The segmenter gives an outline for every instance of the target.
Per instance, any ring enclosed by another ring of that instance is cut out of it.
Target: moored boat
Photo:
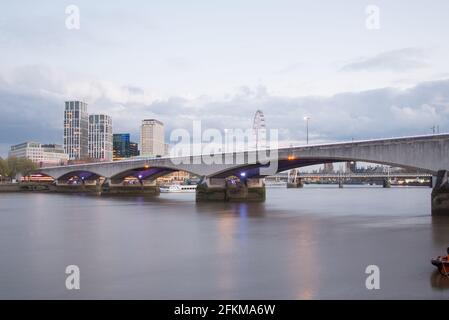
[[[438,268],[438,270],[442,275],[449,276],[449,258],[448,260],[449,253],[449,248],[447,249],[448,255],[448,256],[439,256],[435,258],[431,259],[431,263]]]

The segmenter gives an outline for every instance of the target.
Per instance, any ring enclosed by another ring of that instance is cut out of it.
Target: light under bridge
[[[447,179],[447,170],[449,170],[449,134],[437,134],[405,137],[298,146],[274,149],[177,157],[147,158],[132,159],[120,161],[83,164],[44,168],[34,171],[55,178],[58,189],[72,192],[78,188],[86,190],[90,188],[103,193],[124,193],[142,191],[157,192],[155,179],[175,171],[184,171],[203,177],[196,191],[196,201],[230,201],[234,200],[261,201],[265,199],[265,186],[261,178],[291,169],[313,165],[338,162],[357,161],[375,163],[418,170],[437,177],[432,196],[432,208],[434,213],[449,213],[449,189]],[[126,177],[135,177],[140,183],[136,186],[123,185]],[[68,186],[67,182],[74,177],[78,177],[82,182],[80,186]],[[230,177],[237,177],[239,181],[228,179]]]

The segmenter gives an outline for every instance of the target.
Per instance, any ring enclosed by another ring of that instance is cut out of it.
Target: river
[[[307,186],[302,189],[267,188],[267,200],[263,203],[195,203],[193,194],[162,194],[156,198],[119,198],[41,193],[0,193],[0,298],[49,299],[88,299],[92,298],[151,299],[386,299],[449,298],[449,279],[441,277],[430,263],[431,257],[445,253],[449,240],[449,217],[431,217],[430,212],[430,188],[416,187],[395,187],[387,189],[374,186],[346,186],[342,189],[332,186]],[[80,290],[66,290],[66,265],[77,265],[80,270]],[[378,265],[380,273],[380,290],[368,290],[365,285],[367,265]]]

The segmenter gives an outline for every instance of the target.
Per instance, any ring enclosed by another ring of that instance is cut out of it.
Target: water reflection
[[[311,299],[316,298],[316,291],[319,285],[320,264],[317,260],[317,254],[315,251],[314,241],[315,225],[312,219],[305,219],[305,220],[301,226],[301,233],[298,237],[297,246],[297,253],[293,264],[294,268],[290,270],[292,278],[297,277],[301,280],[296,297],[298,299]]]
[[[197,213],[211,215],[216,215],[229,214],[234,216],[238,216],[242,218],[251,218],[262,217],[266,215],[267,211],[266,204],[258,202],[251,202],[247,203],[243,202],[199,202],[195,204],[195,209]]]
[[[218,238],[218,244],[217,248],[220,256],[218,267],[219,269],[217,283],[221,291],[230,293],[238,280],[236,277],[237,275],[233,269],[235,264],[234,259],[234,252],[239,250],[240,245],[235,236],[238,220],[234,217],[228,215],[220,217],[217,224]],[[225,298],[230,299],[227,295]]]
[[[64,288],[64,267],[69,264],[79,264],[82,274],[82,290],[76,294],[80,298],[197,299],[242,299],[399,298],[449,298],[449,280],[441,277],[430,263],[430,257],[444,254],[449,242],[449,217],[430,217],[429,189],[335,188],[306,188],[299,190],[267,190],[267,201],[263,203],[195,203],[195,194],[164,194],[158,197],[98,197],[46,194],[22,194],[0,195],[0,298],[69,298],[74,296]],[[382,289],[375,295],[364,287],[366,265],[375,263],[382,268]]]
[[[430,283],[432,287],[438,290],[448,290],[449,288],[449,277],[441,275],[438,270],[435,270],[435,271],[431,273],[430,279]]]
[[[441,247],[442,252],[437,255],[441,255],[446,252],[446,248],[449,247],[449,217],[441,216],[432,216],[431,218],[432,234],[433,242],[434,242],[436,246]]]

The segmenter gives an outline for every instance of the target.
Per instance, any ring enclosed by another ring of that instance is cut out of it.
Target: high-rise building
[[[88,154],[90,158],[102,161],[113,161],[113,143],[112,124],[112,120],[110,116],[102,114],[90,114],[89,117],[89,129],[88,150]]]
[[[73,160],[84,159],[88,157],[88,135],[89,117],[87,111],[87,104],[81,101],[65,101],[64,122],[64,152],[69,155],[69,160]]]
[[[120,133],[118,134],[113,134],[113,159],[116,160],[137,156],[139,155],[138,144],[134,142],[130,141],[130,133]]]
[[[142,121],[141,127],[140,148],[140,156],[163,156],[165,153],[164,130],[164,124],[158,120],[154,119],[147,119]]]
[[[333,163],[325,163],[323,168],[323,172],[326,173],[334,173],[334,170]]]
[[[130,143],[130,157],[139,156],[140,152],[139,154],[138,143],[132,142],[130,142]]]
[[[68,155],[64,153],[64,149],[61,145],[53,144],[43,144],[36,142],[26,142],[11,146],[9,153],[9,157],[25,158],[29,159],[35,163],[40,167],[44,167],[62,165],[67,164],[69,157]]]
[[[130,134],[128,133],[120,133],[118,134],[113,134],[113,159],[116,160],[130,157]]]
[[[166,143],[164,145],[164,156],[169,156],[170,154],[170,144]]]

